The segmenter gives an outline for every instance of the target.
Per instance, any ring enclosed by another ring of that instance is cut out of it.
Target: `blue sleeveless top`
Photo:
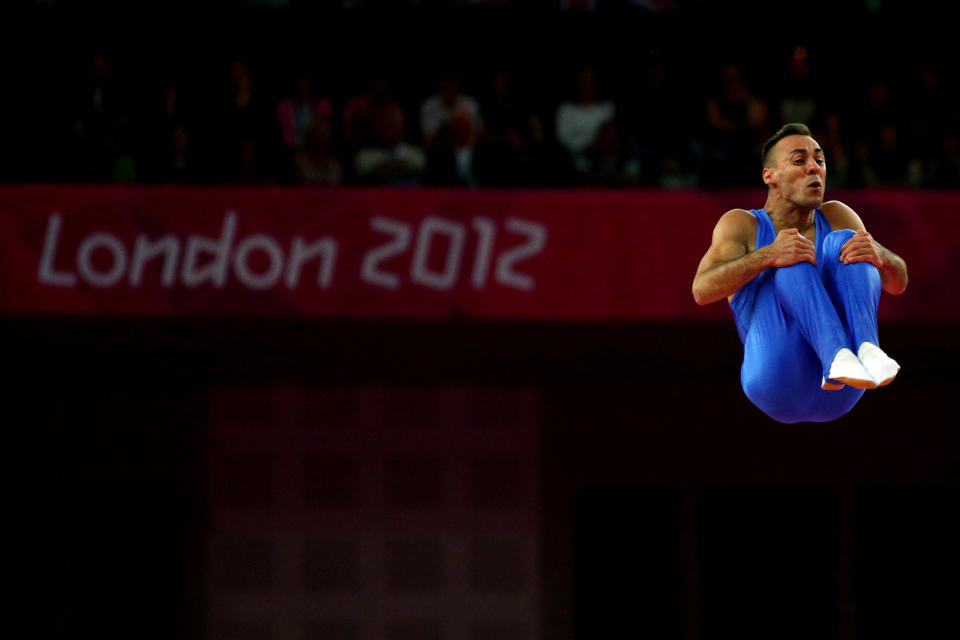
[[[753,315],[758,297],[761,293],[772,287],[773,268],[768,268],[738,290],[730,301],[730,305],[741,341],[744,342],[751,325]],[[765,209],[750,209],[757,221],[757,227],[755,245],[755,250],[759,249],[772,243],[776,237],[775,227]],[[818,262],[821,256],[823,239],[833,230],[821,210],[818,207],[815,211],[815,246]]]

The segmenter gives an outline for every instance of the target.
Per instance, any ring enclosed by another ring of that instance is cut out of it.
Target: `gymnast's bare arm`
[[[773,243],[758,250],[753,250],[757,222],[752,213],[742,209],[733,209],[724,214],[714,229],[711,246],[702,259],[693,282],[692,293],[697,304],[704,305],[732,296],[739,289],[767,268],[788,266],[803,261],[816,262],[816,252],[812,242],[800,234],[797,229],[785,229],[779,233]]]
[[[821,209],[834,230],[841,229],[852,229],[857,233],[841,249],[840,260],[845,263],[868,262],[876,266],[880,273],[883,290],[891,295],[899,295],[905,291],[908,281],[907,267],[903,259],[877,242],[867,231],[860,217],[848,206],[838,201],[831,201],[823,204]]]

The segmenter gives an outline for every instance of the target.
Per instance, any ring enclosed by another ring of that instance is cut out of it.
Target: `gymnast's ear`
[[[762,178],[764,183],[769,186],[775,184],[775,168],[769,167],[764,167],[762,171]]]

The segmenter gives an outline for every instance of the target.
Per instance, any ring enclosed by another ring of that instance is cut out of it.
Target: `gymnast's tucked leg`
[[[777,269],[774,275],[774,289],[778,303],[796,323],[800,332],[816,353],[822,367],[822,385],[824,389],[838,389],[844,384],[857,388],[876,388],[876,382],[851,349],[852,345],[846,328],[825,286],[817,267],[808,262],[801,262],[791,266]]]
[[[805,421],[823,422],[835,419],[847,413],[863,395],[863,390],[847,387],[834,391],[821,390],[821,374],[823,366],[818,355],[802,334],[795,320],[788,315],[778,302],[771,287],[763,289],[758,297],[751,327],[744,341],[744,358],[741,370],[741,383],[746,396],[768,416],[782,423],[795,423]]]
[[[841,315],[852,347],[865,366],[877,381],[878,386],[889,384],[899,371],[899,365],[879,349],[877,313],[882,288],[879,271],[872,264],[864,262],[845,264],[839,260],[841,249],[855,234],[853,230],[845,229],[829,233],[823,241],[822,257],[818,260],[818,266],[831,299]]]

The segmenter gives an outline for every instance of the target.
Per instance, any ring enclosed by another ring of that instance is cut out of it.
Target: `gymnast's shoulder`
[[[744,246],[748,251],[756,232],[757,224],[755,216],[749,211],[742,209],[731,209],[722,215],[714,228],[712,236],[712,242],[715,247],[732,242]]]
[[[749,210],[736,208],[728,211],[721,216],[716,226],[720,229],[731,232],[739,230],[748,230],[753,229],[755,232],[757,221],[755,215]]]
[[[834,230],[847,228],[855,230],[865,230],[864,224],[858,214],[850,207],[844,203],[835,200],[822,203],[820,208],[826,218]]]

